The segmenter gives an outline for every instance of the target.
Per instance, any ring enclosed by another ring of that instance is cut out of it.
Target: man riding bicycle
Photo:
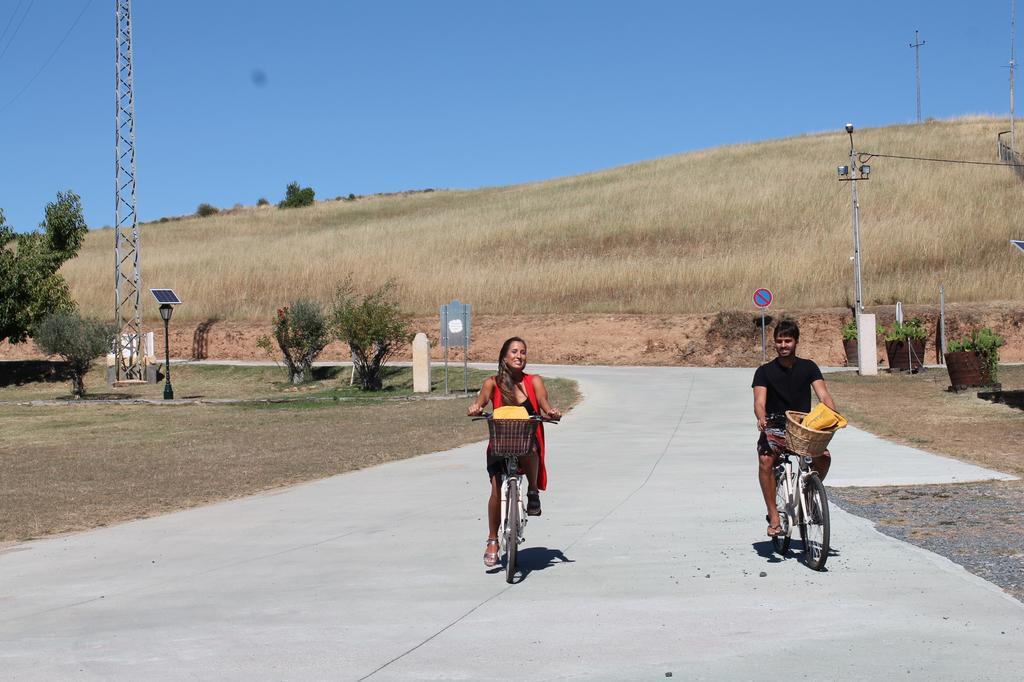
[[[799,328],[795,321],[783,318],[774,328],[773,337],[777,358],[758,367],[753,377],[754,411],[760,435],[757,444],[759,464],[758,478],[767,509],[768,536],[773,537],[783,532],[776,503],[776,488],[773,470],[777,460],[775,452],[785,428],[785,411],[790,410],[808,413],[811,408],[811,389],[820,401],[832,410],[836,408],[819,368],[813,361],[796,356],[799,339]],[[813,459],[811,466],[822,481],[827,474],[831,459],[827,449],[822,456]]]

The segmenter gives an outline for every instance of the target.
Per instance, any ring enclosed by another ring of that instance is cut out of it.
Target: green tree
[[[208,203],[200,203],[195,214],[199,217],[206,217],[220,213],[218,208]]]
[[[73,309],[74,305],[66,282],[58,271],[64,262],[76,256],[88,229],[83,216],[80,197],[73,192],[57,192],[57,199],[45,207],[42,231],[24,234],[15,234],[5,221],[0,209],[0,341],[6,339],[14,343],[24,342],[35,325],[47,315],[56,311]]]
[[[278,309],[273,325],[273,339],[282,355],[292,384],[300,384],[309,377],[312,363],[331,339],[327,323],[320,302],[300,298],[290,306]],[[273,355],[273,343],[267,335],[257,340],[258,346]]]
[[[356,294],[349,278],[337,291],[331,315],[331,324],[336,337],[349,345],[357,378],[363,390],[375,391],[383,388],[382,371],[385,364],[403,344],[409,343],[411,336],[407,320],[401,311],[395,297],[396,284],[391,279],[376,290],[361,296]]]
[[[293,182],[286,186],[286,194],[284,200],[278,203],[278,208],[294,208],[308,206],[314,204],[315,193],[311,187],[301,188],[298,182]]]
[[[94,359],[112,349],[117,330],[115,325],[92,318],[83,318],[75,311],[61,311],[45,316],[33,331],[33,342],[47,354],[60,356],[68,363],[72,376],[71,394],[77,399],[85,395],[84,379],[90,368]]]

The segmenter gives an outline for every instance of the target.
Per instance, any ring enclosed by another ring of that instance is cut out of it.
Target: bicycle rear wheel
[[[800,527],[801,535],[804,545],[805,561],[809,567],[815,570],[822,570],[827,560],[830,548],[830,523],[828,503],[824,485],[815,473],[811,473],[804,478],[804,502],[806,518],[801,519]]]
[[[518,479],[513,476],[508,479],[508,486],[506,514],[506,579],[507,583],[513,583],[515,573],[520,532],[520,507]]]
[[[789,517],[786,511],[789,505],[784,477],[780,475],[780,469],[775,469],[776,487],[776,503],[782,530],[780,534],[772,537],[773,550],[780,555],[784,556],[788,552],[791,541],[791,530],[789,524]]]

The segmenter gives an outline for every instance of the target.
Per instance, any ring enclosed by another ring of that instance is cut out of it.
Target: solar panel
[[[181,304],[181,301],[172,289],[149,289],[158,303],[163,304],[174,305]]]
[[[1012,244],[1022,251],[1024,251],[1024,240],[1010,240]]]

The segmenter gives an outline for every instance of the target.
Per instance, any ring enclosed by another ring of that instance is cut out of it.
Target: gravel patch
[[[939,485],[901,486],[878,488],[828,488],[829,500],[846,511],[873,521],[879,531],[941,555],[961,565],[974,574],[999,586],[1018,600],[1024,601],[1024,481]]]

